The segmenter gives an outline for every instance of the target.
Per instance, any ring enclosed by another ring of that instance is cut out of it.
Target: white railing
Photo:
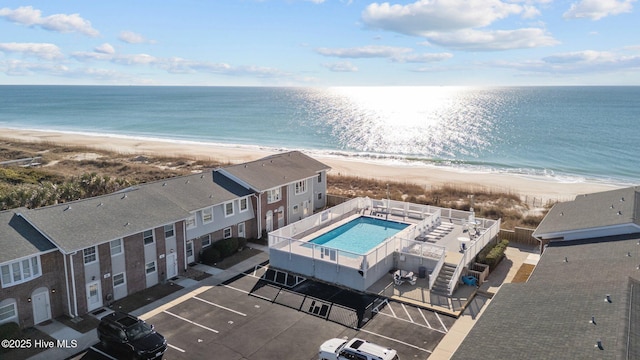
[[[434,276],[430,276],[429,281],[429,289],[431,290],[433,287],[438,276],[437,276],[444,265],[445,261],[445,257],[441,257],[443,258],[439,259],[431,274]]]
[[[428,243],[419,242],[406,239],[414,239],[426,233],[428,229],[439,224],[442,218],[450,219],[452,223],[463,225],[468,221],[470,213],[466,211],[457,210],[384,199],[377,200],[366,197],[350,200],[269,233],[269,247],[275,249],[289,252],[289,256],[296,254],[307,256],[311,258],[334,262],[338,265],[361,269],[366,275],[366,270],[386,258],[391,252],[398,251],[438,260],[436,266],[431,273],[429,283],[430,289],[444,264],[444,247]],[[353,253],[326,247],[295,239],[302,234],[315,228],[326,227],[343,219],[349,215],[367,211],[377,212],[421,219],[415,226],[411,226],[385,241],[364,255]],[[458,265],[449,284],[449,292],[452,293],[463,269],[490,241],[498,235],[500,225],[500,221],[479,218],[474,221],[480,229],[484,229],[479,236],[470,243]]]
[[[308,242],[289,238],[279,238],[275,245],[270,248],[283,251],[288,252],[290,259],[293,254],[304,256],[310,258],[334,263],[338,266],[344,266],[365,271],[367,264],[363,260],[365,256],[347,251],[326,247]]]
[[[473,241],[469,245],[464,252],[462,257],[457,266],[448,285],[449,295],[452,295],[454,290],[455,290],[456,284],[464,267],[468,266],[478,253],[493,239],[498,235],[500,228],[501,220],[491,221],[493,223],[486,230],[482,231],[480,235]],[[484,224],[489,224],[489,222],[484,222]]]
[[[357,198],[337,205],[329,209],[320,212],[273,231],[269,235],[269,246],[271,247],[277,244],[273,243],[288,238],[294,238],[298,235],[310,229],[317,227],[321,225],[325,226],[340,220],[350,213],[356,212],[366,207],[364,203],[366,198]]]

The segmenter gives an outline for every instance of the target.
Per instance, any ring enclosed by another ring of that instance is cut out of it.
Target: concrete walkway
[[[429,356],[429,360],[445,360],[450,359],[461,343],[470,331],[487,306],[491,301],[489,296],[476,295],[474,298],[437,346],[433,353]],[[516,244],[510,245],[505,252],[506,257],[500,263],[479,288],[480,292],[486,292],[492,294],[497,293],[503,283],[510,283],[523,263],[536,265],[540,257],[539,252],[537,247],[527,247]]]

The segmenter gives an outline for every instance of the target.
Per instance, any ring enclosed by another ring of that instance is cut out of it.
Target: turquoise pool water
[[[335,249],[363,255],[389,238],[410,225],[407,224],[381,219],[366,217],[359,217],[309,241],[309,243]]]

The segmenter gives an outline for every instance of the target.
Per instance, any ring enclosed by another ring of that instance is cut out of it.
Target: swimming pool
[[[408,224],[368,217],[359,217],[309,241],[309,243],[335,249],[363,255],[400,231],[409,226]]]

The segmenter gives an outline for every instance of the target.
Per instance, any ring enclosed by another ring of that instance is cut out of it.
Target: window
[[[228,217],[234,215],[234,206],[233,202],[227,202],[229,203],[225,203],[224,206],[225,217]]]
[[[232,237],[232,231],[231,227],[230,227],[223,229],[223,238],[227,239],[228,238]]]
[[[146,274],[150,274],[156,272],[156,263],[157,262],[153,261],[148,263],[145,265],[146,270]]]
[[[210,234],[206,235],[201,238],[201,244],[203,248],[211,245],[211,238]]]
[[[317,182],[320,183],[322,182],[322,173],[319,173],[317,178]]]
[[[123,285],[126,283],[125,273],[118,273],[113,276],[113,286],[115,287]]]
[[[83,250],[84,264],[89,264],[95,262],[97,259],[96,252],[96,248],[95,246],[93,247],[87,248]]]
[[[297,214],[299,210],[299,205],[294,205],[292,211],[293,214]]]
[[[40,276],[40,271],[39,256],[29,258],[20,260],[0,266],[0,278],[3,288],[25,282]]]
[[[281,200],[281,193],[280,188],[278,188],[276,189],[268,190],[267,193],[267,203],[273,203]]]
[[[117,239],[110,242],[111,255],[112,257],[123,253],[122,245],[122,239]]]
[[[8,299],[0,302],[0,323],[8,322],[17,317],[17,312],[16,303],[14,299]]]
[[[307,184],[306,180],[302,180],[295,183],[295,194],[297,195],[302,194],[306,192],[306,184]]]
[[[322,193],[318,193],[317,199],[320,200],[322,200]]]
[[[239,210],[240,212],[244,212],[248,210],[248,198],[243,198],[239,200],[239,205],[240,209]]]
[[[164,225],[164,229],[165,239],[167,238],[171,238],[175,236],[175,233],[174,224],[170,224],[168,225]]]
[[[209,223],[213,221],[213,213],[212,208],[202,209],[202,222],[205,224]]]
[[[191,229],[196,227],[196,217],[194,214],[186,219],[186,225],[187,229]]]
[[[147,230],[143,232],[143,239],[144,245],[148,245],[154,243],[154,239],[153,230]]]

